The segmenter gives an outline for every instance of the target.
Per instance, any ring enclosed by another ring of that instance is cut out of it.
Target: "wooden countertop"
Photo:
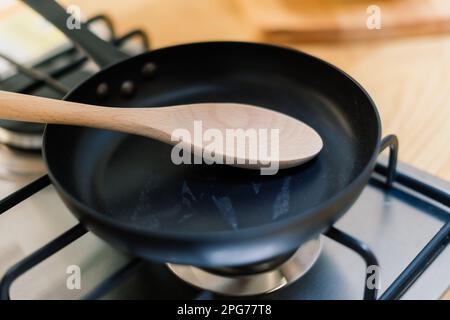
[[[400,159],[439,177],[450,180],[450,34],[442,35],[402,38],[393,40],[311,44],[297,44],[295,48],[312,54],[331,62],[347,72],[363,85],[374,99],[381,114],[384,134],[396,133],[400,140]],[[186,42],[209,40],[243,40],[258,41],[258,32],[248,20],[235,0],[198,0],[194,1],[178,0],[97,0],[63,0],[62,4],[78,4],[84,15],[88,16],[98,13],[105,13],[112,17],[119,34],[133,28],[142,28],[150,34],[153,48]]]

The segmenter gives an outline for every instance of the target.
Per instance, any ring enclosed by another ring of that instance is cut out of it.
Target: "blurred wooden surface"
[[[270,41],[330,41],[385,38],[387,37],[434,34],[450,31],[450,1],[446,0],[379,0],[375,2],[371,0],[360,0],[354,1],[338,0],[240,0],[241,5],[255,25],[260,31],[262,36]],[[381,28],[375,32],[367,27],[368,16],[373,16],[380,13]]]
[[[298,49],[320,57],[336,65],[346,71],[362,84],[374,99],[381,114],[384,134],[396,133],[400,140],[400,159],[435,175],[450,180],[450,34],[429,36],[409,37],[387,40],[291,45]],[[259,32],[250,21],[237,0],[126,0],[63,0],[63,4],[78,4],[86,17],[100,12],[110,15],[114,21],[119,34],[133,28],[142,28],[150,34],[154,48],[185,42],[208,40],[241,40],[260,41]]]

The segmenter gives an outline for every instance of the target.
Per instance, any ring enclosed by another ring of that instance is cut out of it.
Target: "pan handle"
[[[94,62],[102,68],[116,63],[130,57],[118,49],[108,42],[101,39],[89,30],[86,24],[80,22],[80,28],[72,29],[68,27],[67,22],[71,17],[56,1],[50,0],[43,1],[41,0],[21,0],[37,12],[43,17],[50,22],[71,40],[90,57],[94,60]]]
[[[397,164],[398,152],[399,145],[397,136],[392,134],[384,137],[381,141],[380,146],[379,153],[383,152],[385,149],[389,147],[389,157],[387,171],[387,181],[386,183],[388,187],[391,187],[394,181]]]

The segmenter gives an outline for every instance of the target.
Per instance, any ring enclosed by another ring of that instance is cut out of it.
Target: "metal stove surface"
[[[51,299],[55,298],[72,299],[82,298],[127,299],[172,299],[176,298],[195,299],[214,299],[222,297],[192,287],[178,279],[165,265],[142,261],[128,257],[112,248],[90,232],[26,273],[14,282],[10,291],[12,299]],[[450,218],[450,209],[396,183],[392,189],[386,191],[380,177],[375,173],[373,178],[357,202],[335,226],[341,230],[367,243],[379,259],[381,271],[380,290],[381,294]],[[0,277],[13,264],[53,239],[77,223],[56,195],[53,187],[49,186],[0,216]],[[256,297],[264,299],[359,299],[363,297],[366,267],[362,259],[355,252],[324,236],[324,248],[318,260],[311,270],[294,284],[273,293]],[[447,246],[404,295],[402,299],[439,299],[450,286],[450,247]],[[399,164],[399,170],[450,193],[450,184],[426,174],[404,164]],[[81,289],[67,289],[66,283],[70,276],[68,272],[73,265],[81,267]],[[128,263],[127,267],[108,284],[108,293],[98,296],[97,285]],[[18,188],[16,183],[0,181],[0,195],[4,196]]]

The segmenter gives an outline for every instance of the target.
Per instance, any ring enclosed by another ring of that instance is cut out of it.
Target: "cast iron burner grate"
[[[439,230],[399,275],[379,297],[377,287],[369,288],[366,284],[372,274],[365,272],[365,278],[361,280],[361,287],[365,289],[363,298],[368,300],[383,299],[400,299],[435,259],[446,247],[450,240],[450,219],[447,219],[444,224]],[[390,153],[388,164],[378,163],[371,181],[379,181],[380,178],[384,179],[384,188],[388,190],[406,188],[432,200],[448,208],[450,204],[450,197],[449,193],[423,181],[410,174],[397,170],[397,139],[393,136],[389,136],[382,141],[383,148],[389,147]],[[36,251],[21,260],[7,270],[0,283],[0,299],[5,300],[10,299],[10,290],[15,280],[26,273],[31,269],[52,256],[70,244],[76,241],[88,232],[81,224],[77,224]],[[148,263],[138,258],[133,258],[121,268],[108,277],[86,295],[83,299],[100,299],[118,287],[133,275],[137,274],[139,268]],[[364,260],[366,267],[379,265],[378,259],[367,244],[352,235],[333,226],[324,235],[356,253]],[[15,192],[0,201],[0,215],[52,184],[47,174],[39,178]],[[58,68],[44,71],[50,76],[58,78],[79,67],[86,61],[85,57],[76,52],[73,47],[60,54],[72,53],[76,56],[70,63],[62,66],[58,64]],[[140,38],[145,48],[149,45],[144,33],[139,30],[131,32],[120,38],[115,38],[111,22],[105,16],[99,16],[90,20],[90,23],[100,20],[104,20],[109,27],[115,44],[119,45],[131,38],[136,36]],[[10,88],[10,90],[29,94],[34,92],[38,89],[46,86],[51,88],[52,84],[40,77],[31,81],[20,82],[19,87]],[[200,289],[193,299],[204,299],[209,297],[210,293]],[[42,63],[44,65],[53,59],[58,59],[58,57],[52,57]],[[379,277],[379,272],[374,274]],[[428,214],[427,210],[422,214]],[[35,132],[41,133],[40,129]]]
[[[25,94],[30,94],[60,99],[66,95],[70,89],[92,74],[87,71],[81,70],[88,58],[80,52],[73,45],[54,55],[51,55],[33,67],[28,67],[19,64],[9,57],[1,56],[0,57],[15,66],[17,70],[16,74],[0,82],[0,89],[8,91],[12,91]],[[0,143],[25,151],[37,151],[41,149],[42,137],[45,125],[36,123],[29,123],[16,121],[0,120]],[[100,26],[104,26],[106,33],[105,37],[109,39],[117,46],[121,46],[125,44],[133,38],[138,38],[141,42],[142,47],[146,50],[149,46],[149,42],[144,32],[140,30],[134,30],[118,38],[115,37],[113,25],[110,19],[103,15],[98,15],[88,20],[86,24],[91,27]]]
[[[0,55],[0,59],[8,61],[16,67],[17,73],[0,81],[0,89],[2,90],[60,99],[64,97],[71,88],[91,76],[93,65],[85,64],[90,60],[73,46],[64,46],[32,67],[28,67],[17,63],[10,57]],[[37,123],[4,120],[0,120],[0,179],[15,180],[27,179],[31,177],[35,178],[46,172],[41,159],[40,152],[42,144],[42,137],[45,125]],[[149,42],[144,32],[140,30],[133,30],[120,37],[115,36],[113,25],[109,18],[103,15],[98,15],[88,20],[87,25],[96,30],[101,30],[104,38],[108,39],[116,45],[130,51],[130,44],[137,44],[139,51],[146,51],[149,47]]]

